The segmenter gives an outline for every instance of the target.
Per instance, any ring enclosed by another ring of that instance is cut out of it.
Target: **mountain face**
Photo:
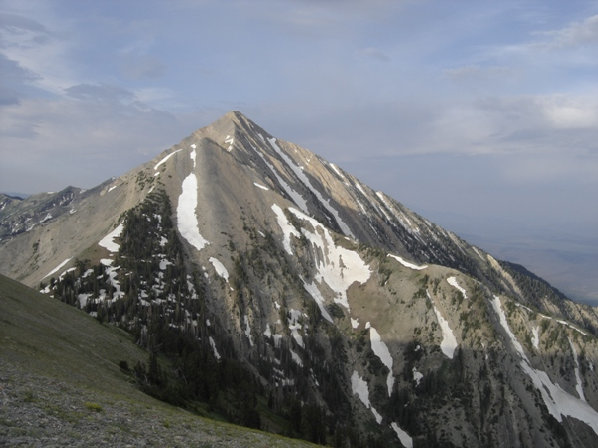
[[[193,400],[207,401],[233,421],[336,446],[596,446],[598,442],[598,316],[594,308],[575,303],[521,266],[499,260],[411,211],[383,193],[373,191],[349,173],[296,145],[275,138],[238,112],[229,113],[213,124],[197,131],[151,161],[87,192],[70,187],[59,193],[38,195],[22,200],[0,195],[0,272],[130,331],[141,345],[170,359],[171,374],[144,375],[149,385],[164,398],[184,405]]]

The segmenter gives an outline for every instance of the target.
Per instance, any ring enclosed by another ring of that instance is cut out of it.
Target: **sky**
[[[352,173],[374,189],[384,191],[417,212],[455,232],[499,257],[522,263],[576,299],[598,303],[598,1],[512,0],[239,0],[64,0],[0,0],[0,191],[27,194],[59,190],[68,185],[89,188],[141,164],[231,110],[239,110],[275,136],[304,146]]]

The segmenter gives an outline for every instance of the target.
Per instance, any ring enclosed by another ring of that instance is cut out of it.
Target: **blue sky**
[[[88,188],[142,163],[229,110],[240,110],[274,135],[309,148],[433,220],[470,238],[472,242],[524,263],[568,292],[585,299],[598,298],[598,57],[598,1],[536,1],[316,0],[24,1],[0,1],[0,191],[31,193],[58,190],[69,184]]]

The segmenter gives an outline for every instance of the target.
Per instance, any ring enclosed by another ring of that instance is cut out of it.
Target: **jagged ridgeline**
[[[598,316],[595,308],[575,303],[521,266],[501,261],[360,182],[357,178],[301,147],[275,138],[237,111],[194,133],[146,164],[86,192],[75,190],[23,200],[5,199],[0,208],[0,267],[6,272],[49,293],[96,316],[100,321],[126,329],[149,353],[147,361],[130,366],[142,387],[151,394],[197,412],[337,447],[380,446],[460,446],[477,447],[596,446],[598,442],[598,340]]]

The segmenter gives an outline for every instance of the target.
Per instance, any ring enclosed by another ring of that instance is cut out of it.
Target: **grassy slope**
[[[276,447],[313,446],[306,443],[201,418],[153,399],[136,389],[129,376],[121,372],[118,363],[125,359],[130,367],[138,360],[147,361],[147,354],[134,344],[127,334],[115,328],[104,326],[81,311],[40,294],[4,276],[0,276],[0,445],[57,446],[113,445],[154,446],[253,446]]]

